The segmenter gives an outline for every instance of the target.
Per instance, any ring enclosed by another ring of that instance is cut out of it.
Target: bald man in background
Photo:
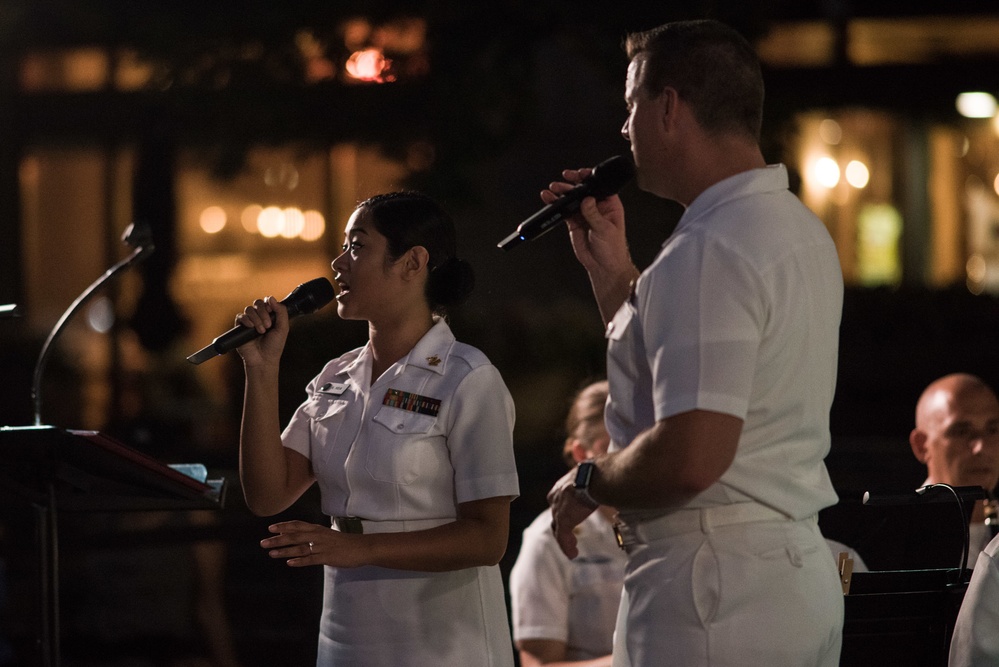
[[[988,501],[977,501],[971,517],[969,555],[972,563],[993,536],[995,517],[987,527],[984,519],[995,511],[996,502],[993,493],[999,481],[999,402],[994,391],[980,378],[966,373],[955,373],[936,379],[923,392],[916,406],[916,425],[908,437],[914,456],[928,468],[925,484],[946,484],[952,486],[982,486],[989,494]]]

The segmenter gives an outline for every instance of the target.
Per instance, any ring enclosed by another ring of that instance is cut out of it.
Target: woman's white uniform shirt
[[[324,514],[362,518],[365,532],[396,532],[424,529],[456,520],[458,503],[519,494],[512,440],[514,405],[500,374],[481,351],[456,341],[446,322],[438,321],[407,355],[371,384],[371,354],[367,345],[330,362],[307,387],[308,399],[299,407],[282,435],[284,445],[309,458],[319,485]],[[326,580],[317,665],[513,665],[513,657],[502,582],[498,567],[479,567],[443,573],[410,572],[370,566],[350,569],[326,567]]]
[[[611,653],[616,619],[621,597],[627,557],[617,544],[611,521],[599,511],[591,513],[575,530],[579,554],[572,561],[563,554],[556,541],[551,527],[552,518],[550,509],[543,512],[525,529],[519,555],[511,571],[509,585],[511,598],[514,640],[518,641],[536,639],[560,641],[566,644],[565,661],[591,660]]]

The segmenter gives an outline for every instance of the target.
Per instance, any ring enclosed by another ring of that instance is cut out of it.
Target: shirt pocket
[[[605,337],[610,340],[617,341],[622,340],[628,331],[638,314],[637,310],[633,304],[629,301],[625,301],[617,311],[611,321],[607,326],[605,332]]]
[[[322,394],[317,394],[303,407],[303,411],[311,420],[311,434],[310,457],[313,461],[325,462],[335,448],[335,444],[344,420],[349,401]]]
[[[347,408],[348,401],[341,399],[332,399],[322,394],[316,394],[303,408],[303,412],[314,421],[323,421],[340,414]]]
[[[432,460],[430,434],[437,420],[435,416],[422,414],[383,405],[371,419],[380,427],[373,429],[371,441],[365,460],[365,467],[372,478],[379,481],[405,485],[413,483],[421,474],[423,466]]]

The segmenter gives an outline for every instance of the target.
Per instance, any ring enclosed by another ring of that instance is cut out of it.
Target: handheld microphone
[[[328,304],[335,296],[334,287],[326,277],[320,277],[297,286],[281,303],[287,307],[289,318],[312,313]],[[186,358],[189,362],[196,365],[236,348],[262,335],[255,328],[237,325],[225,333],[215,338],[212,343]]]
[[[513,233],[498,244],[499,249],[507,250],[522,242],[536,238],[547,232],[560,222],[577,211],[582,200],[589,195],[601,200],[616,193],[634,177],[634,165],[628,157],[618,155],[610,158],[593,168],[593,172],[580,183],[559,198],[522,222]]]

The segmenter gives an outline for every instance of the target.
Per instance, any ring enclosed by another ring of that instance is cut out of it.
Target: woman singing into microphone
[[[443,316],[447,307],[461,303],[473,288],[472,268],[457,258],[454,223],[432,199],[409,191],[376,196],[361,203],[348,220],[342,254],[333,261],[339,317],[368,321],[368,343],[329,362],[306,388],[307,397],[282,433],[278,415],[278,369],[288,330],[287,309],[273,297],[255,301],[235,321],[265,334],[238,349],[247,375],[240,445],[240,477],[249,509],[266,517],[283,511],[318,481],[323,512],[333,517],[333,527],[293,521],[271,525],[272,536],[260,542],[270,556],[294,567],[324,565],[325,583],[317,666],[349,665],[420,666],[513,666],[513,656],[501,577],[497,566],[508,541],[510,502],[519,492],[512,445],[513,402],[498,372],[481,351],[456,341]]]

